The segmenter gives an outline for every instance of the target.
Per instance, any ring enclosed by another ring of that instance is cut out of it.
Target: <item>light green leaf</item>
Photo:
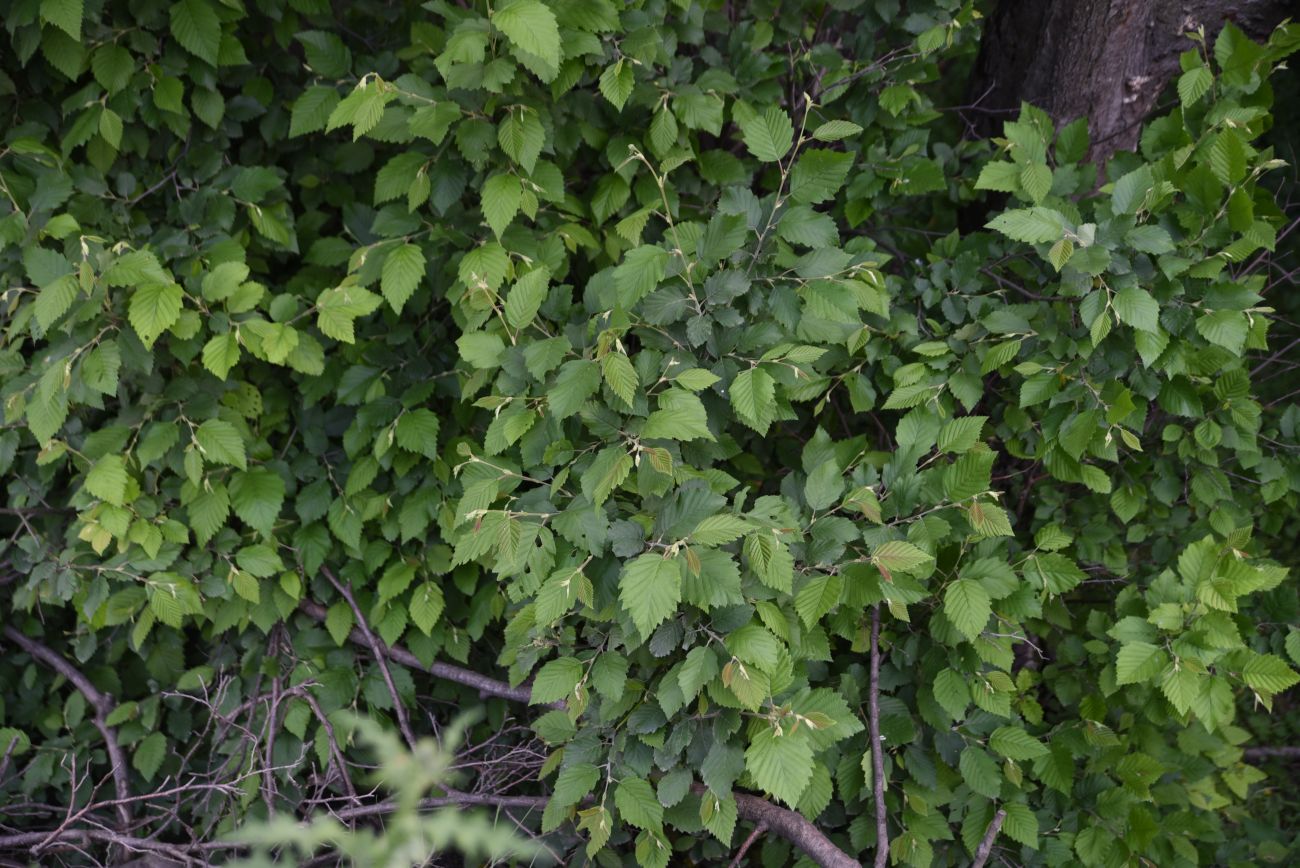
[[[987,224],[987,228],[993,229],[1014,240],[1030,243],[1042,243],[1055,241],[1062,237],[1064,231],[1065,219],[1059,212],[1043,207],[1035,207],[1028,209],[1015,209],[1004,212],[996,217]]]
[[[672,558],[665,558],[656,553],[647,553],[626,564],[620,579],[620,600],[624,609],[630,614],[638,631],[643,636],[649,636],[657,626],[674,613],[681,599],[681,572],[678,562]]]
[[[772,106],[761,114],[756,114],[742,125],[742,136],[747,147],[753,156],[763,162],[776,162],[782,159],[789,151],[793,144],[794,130],[788,115],[778,107]]]
[[[778,734],[775,728],[765,725],[753,739],[745,754],[746,769],[761,789],[793,807],[811,780],[813,768],[813,750],[805,729]]]
[[[991,613],[991,602],[987,591],[978,582],[968,579],[959,579],[948,586],[944,599],[944,613],[958,631],[971,642],[984,630]]]
[[[123,506],[125,502],[129,478],[122,455],[111,454],[103,456],[92,466],[85,479],[85,488],[93,495],[116,506]]]
[[[621,111],[635,86],[635,80],[632,64],[621,58],[603,71],[599,79],[599,89],[602,95],[613,105],[616,110]]]
[[[574,657],[564,657],[546,663],[538,672],[533,682],[529,703],[534,705],[547,704],[565,699],[574,689],[585,674],[583,664]]]
[[[1120,321],[1144,332],[1154,332],[1158,329],[1159,305],[1147,290],[1134,286],[1129,286],[1117,292],[1112,303]]]
[[[520,179],[513,174],[501,173],[489,178],[482,188],[481,203],[483,214],[495,235],[499,238],[512,221],[519,211],[522,194]]]
[[[211,419],[202,423],[194,433],[195,439],[205,460],[210,463],[231,465],[243,469],[247,467],[245,447],[242,436],[234,425],[221,419]]]
[[[423,455],[433,460],[438,458],[437,441],[440,425],[438,416],[427,408],[416,408],[405,412],[398,418],[395,428],[395,438],[398,446],[407,451]]]
[[[509,40],[522,50],[540,58],[552,67],[558,67],[561,60],[561,47],[560,34],[554,13],[545,5],[537,0],[517,0],[498,5],[494,10],[490,20],[492,25],[506,35]]]
[[[628,777],[619,781],[614,794],[615,805],[624,821],[640,829],[657,830],[662,829],[663,815],[663,808],[650,784],[642,778]]]
[[[173,283],[148,283],[138,288],[132,296],[128,312],[128,317],[132,326],[146,347],[151,347],[156,339],[177,321],[182,307],[182,291],[180,285]]]
[[[382,265],[381,292],[395,312],[401,313],[403,306],[419,285],[425,274],[425,254],[417,244],[405,243],[389,252]]]

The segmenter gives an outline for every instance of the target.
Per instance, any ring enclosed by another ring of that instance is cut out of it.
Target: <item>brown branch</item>
[[[879,677],[880,663],[879,642],[880,620],[879,604],[873,605],[870,641],[869,729],[870,744],[873,769],[873,781],[877,834],[877,844],[874,864],[876,868],[886,868],[888,861],[889,841],[885,797],[884,767],[879,718]]]
[[[372,652],[392,699],[400,730],[410,749],[416,750],[416,742],[403,701],[393,680],[385,658],[384,647],[369,628],[366,618],[356,601],[349,586],[339,581],[327,567],[322,566],[320,570],[345,599],[351,608],[366,643]]]
[[[991,853],[994,842],[1006,817],[1005,809],[999,809],[994,816],[980,844],[976,850],[972,868],[983,868]]]
[[[485,794],[464,793],[448,789],[447,796],[421,799],[418,804],[420,809],[429,810],[447,807],[479,806],[501,808],[523,808],[531,810],[543,810],[550,798],[545,796],[497,796]],[[392,813],[399,808],[395,802],[385,801],[377,803],[353,807],[331,812],[334,817],[340,820],[350,820]]]
[[[739,818],[763,824],[792,843],[822,868],[862,868],[861,864],[838,847],[818,828],[798,813],[778,806],[758,796],[738,792],[734,794]],[[380,650],[391,660],[412,669],[477,689],[484,696],[494,696],[529,703],[532,689],[527,684],[517,687],[464,668],[437,662],[427,668],[409,651],[399,646],[381,646]],[[458,794],[440,799],[426,799],[421,804],[427,807],[438,807],[451,804],[508,807],[543,807],[548,797],[515,796],[507,797]],[[304,599],[298,607],[317,622],[325,622],[326,609],[316,602]],[[335,813],[342,820],[382,812],[375,806],[360,806]],[[349,634],[350,642],[363,647],[372,647],[358,628]],[[704,788],[698,784],[695,791],[703,792]],[[549,707],[563,707],[560,702]]]
[[[1256,746],[1244,748],[1243,753],[1245,759],[1254,760],[1273,758],[1300,759],[1300,746]]]
[[[414,654],[400,646],[384,646],[383,651],[390,660],[412,669],[428,673],[436,677],[474,688],[483,696],[495,696],[525,703],[529,702],[531,695],[531,686],[513,687],[507,683],[458,666],[435,661],[431,666],[425,666]],[[326,616],[326,609],[316,602],[304,599],[299,605],[300,610],[315,620],[324,623]],[[350,642],[363,647],[370,647],[360,629],[354,629],[349,636]]]
[[[742,844],[729,864],[729,868],[739,868],[746,854],[753,845],[767,830],[767,825],[763,822],[759,822]]]
[[[94,710],[93,723],[100,732],[104,740],[112,772],[118,803],[116,807],[120,824],[124,829],[131,823],[131,813],[128,807],[130,791],[126,758],[117,740],[114,729],[106,724],[106,716],[115,708],[112,697],[98,690],[86,676],[59,654],[38,641],[25,635],[11,625],[4,625],[3,635],[34,658],[66,678],[87,700]]]
[[[797,812],[776,805],[758,796],[734,792],[738,817],[752,822],[764,824],[772,831],[784,837],[822,868],[862,868],[861,863],[847,854],[831,841],[823,832]],[[696,792],[702,792],[704,788],[697,785]]]

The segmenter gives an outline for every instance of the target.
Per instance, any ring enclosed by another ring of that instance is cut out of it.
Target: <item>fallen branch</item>
[[[439,678],[477,689],[481,696],[495,696],[525,703],[530,702],[531,688],[527,685],[513,687],[507,683],[458,666],[439,662],[426,666],[413,654],[400,646],[381,646],[385,655],[391,660],[409,668],[431,674]],[[300,610],[318,622],[325,622],[327,612],[324,607],[312,600],[302,600],[299,605]],[[348,637],[352,643],[365,648],[371,648],[361,630],[354,628]]]
[[[1006,817],[1006,810],[999,809],[990,823],[985,835],[976,851],[972,868],[983,868],[991,853],[994,842]]]
[[[879,677],[880,663],[879,642],[880,620],[879,603],[872,607],[872,619],[870,639],[869,725],[869,733],[873,772],[873,787],[877,832],[877,844],[874,864],[876,868],[886,868],[888,861],[889,842],[885,796],[884,768],[879,719]]]
[[[123,751],[118,743],[114,729],[106,724],[106,717],[115,707],[111,697],[97,689],[84,674],[63,657],[42,643],[25,635],[10,624],[3,627],[3,636],[20,647],[36,660],[46,665],[68,680],[87,700],[94,711],[93,722],[103,737],[111,768],[117,800],[115,806],[120,825],[125,829],[131,823],[131,813],[129,809],[130,793],[127,762]]]

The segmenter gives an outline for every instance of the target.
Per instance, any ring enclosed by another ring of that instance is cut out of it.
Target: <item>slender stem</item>
[[[872,610],[870,653],[869,726],[873,772],[873,781],[877,834],[877,846],[874,864],[876,868],[886,868],[888,863],[889,843],[885,796],[885,778],[879,719],[879,679],[880,661],[879,642],[880,620],[879,603]]]

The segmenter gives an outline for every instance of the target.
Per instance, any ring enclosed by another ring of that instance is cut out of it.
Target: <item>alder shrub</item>
[[[1246,865],[1295,857],[1281,831],[1252,824],[1242,802],[1261,784],[1237,710],[1263,705],[1300,680],[1300,613],[1288,568],[1300,483],[1300,412],[1293,401],[1261,401],[1257,366],[1275,353],[1264,269],[1284,220],[1268,182],[1283,165],[1262,138],[1272,126],[1271,70],[1300,44],[1294,24],[1256,45],[1235,28],[1190,36],[1168,113],[1145,124],[1139,150],[1094,163],[1084,120],[1060,127],[1029,105],[991,141],[968,139],[959,103],[983,19],[959,0],[750,3],[586,0],[329,4],[321,0],[22,0],[5,5],[0,190],[3,631],[0,635],[0,849],[60,865],[150,853],[217,863],[240,853],[228,834],[266,819],[305,850],[331,840],[420,864],[418,820],[403,802],[402,840],[377,843],[320,823],[294,833],[284,817],[384,818],[366,769],[386,760],[353,735],[356,710],[411,746],[471,705],[486,717],[467,729],[440,804],[483,805],[564,865],[855,864],[962,865],[987,856],[1014,865]]]

